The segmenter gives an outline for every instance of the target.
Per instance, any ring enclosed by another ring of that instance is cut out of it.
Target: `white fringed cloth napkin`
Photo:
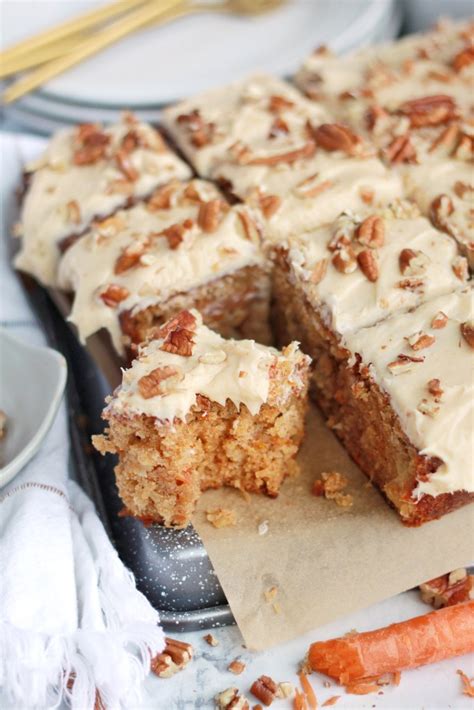
[[[93,710],[98,697],[107,709],[138,707],[142,681],[149,671],[151,657],[163,649],[164,639],[157,613],[135,586],[133,576],[123,565],[110,542],[90,500],[68,476],[68,436],[64,404],[40,451],[15,479],[0,491],[0,686],[9,704],[16,708],[53,708],[65,701],[75,710]],[[6,244],[7,228],[3,225],[0,253],[0,321],[12,334],[31,343],[44,344],[44,339],[9,263]],[[22,158],[33,158],[39,146],[36,142],[4,135],[0,139],[3,174],[12,185],[19,182]],[[11,218],[11,209],[3,204],[2,215],[7,220]]]

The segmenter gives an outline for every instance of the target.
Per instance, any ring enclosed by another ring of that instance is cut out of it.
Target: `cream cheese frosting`
[[[294,366],[310,359],[298,351],[296,343],[286,348],[284,354],[271,347],[261,345],[249,340],[227,340],[204,325],[198,311],[185,312],[189,336],[192,340],[192,353],[185,356],[163,349],[166,338],[152,340],[140,349],[139,356],[128,370],[124,370],[122,383],[111,399],[106,410],[115,414],[144,415],[156,418],[157,422],[184,420],[200,395],[223,406],[230,399],[238,409],[244,404],[254,416],[258,413],[262,405],[270,400],[272,369],[281,362],[290,362]],[[156,390],[147,391],[142,388],[151,374],[158,369],[158,377],[165,375]],[[288,382],[298,388],[303,385],[297,367],[293,367]]]
[[[389,110],[395,110],[401,103],[423,96],[445,95],[452,96],[464,109],[472,104],[471,94],[474,71],[472,63],[462,62],[461,53],[470,47],[474,26],[472,22],[453,23],[443,22],[430,32],[408,36],[395,42],[370,47],[339,57],[324,48],[317,50],[305,61],[295,77],[297,85],[310,96],[321,102],[338,115],[361,124],[368,104],[377,104]]]
[[[206,92],[166,109],[163,113],[164,126],[199,174],[205,177],[215,177],[217,168],[231,147],[242,141],[252,149],[257,148],[259,144],[267,142],[269,134],[273,142],[287,150],[298,148],[307,141],[307,122],[318,124],[330,119],[327,111],[303,97],[295,87],[274,77],[261,73],[223,87]]]
[[[357,353],[370,368],[371,375],[380,388],[389,395],[391,405],[398,416],[403,430],[422,455],[439,458],[442,462],[438,469],[426,480],[418,482],[414,495],[417,499],[426,494],[434,496],[463,490],[474,492],[473,445],[474,409],[473,296],[471,288],[449,294],[434,299],[407,313],[392,317],[372,327],[347,336],[346,345],[353,353]],[[421,357],[421,362],[411,362],[398,370],[393,364],[399,360],[400,354]],[[430,346],[415,351],[410,344],[418,340],[422,333],[433,339]],[[463,334],[463,324],[470,324],[471,345]],[[445,320],[444,328],[438,325]]]
[[[344,214],[332,224],[288,240],[284,245],[288,252],[288,259],[293,277],[305,294],[309,301],[321,314],[327,325],[341,336],[373,324],[398,311],[407,310],[431,298],[463,287],[467,278],[467,263],[458,254],[455,242],[447,235],[435,229],[428,220],[420,216],[416,206],[401,202],[394,204],[391,208],[362,215]],[[361,235],[361,225],[370,223],[376,217],[381,224],[382,236],[380,245],[375,240],[370,247]],[[361,252],[365,252],[367,256],[362,258]]]
[[[123,311],[137,312],[159,303],[163,303],[174,294],[188,291],[246,266],[263,264],[264,260],[257,231],[247,233],[244,218],[248,212],[244,206],[229,207],[213,184],[198,180],[187,183],[174,183],[158,191],[157,198],[165,196],[166,208],[156,209],[154,200],[116,213],[113,217],[95,225],[93,229],[70,247],[61,260],[58,278],[60,288],[75,292],[70,319],[77,327],[82,341],[102,327],[110,332],[115,348],[120,352],[124,352],[119,318]],[[206,231],[206,225],[202,225],[202,207],[218,203],[221,211],[213,231]],[[102,296],[110,285],[124,289],[121,300],[113,305]]]
[[[26,167],[26,171],[32,173],[22,207],[21,222],[21,248],[15,260],[16,267],[33,275],[45,285],[56,285],[56,272],[60,254],[58,246],[62,239],[83,233],[94,218],[106,217],[130,201],[150,194],[154,188],[173,179],[187,179],[191,173],[189,167],[168,149],[162,138],[151,126],[139,122],[127,115],[120,123],[106,128],[82,126],[63,130],[54,135],[40,160]]]

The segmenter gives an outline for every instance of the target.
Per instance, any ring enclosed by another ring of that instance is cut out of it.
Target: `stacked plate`
[[[40,89],[5,109],[6,120],[39,133],[48,133],[66,124],[94,121],[113,121],[124,108],[131,109],[143,120],[156,121],[163,105],[208,88],[240,78],[258,69],[283,76],[292,74],[304,57],[320,44],[326,44],[338,52],[348,52],[360,46],[391,39],[397,35],[401,25],[401,3],[396,0],[340,0],[336,3],[329,0],[288,0],[280,8],[262,16],[247,18],[209,12],[189,16],[163,26],[150,27],[125,39],[49,82]],[[2,11],[3,17],[2,48],[12,44],[99,4],[74,0],[67,2],[47,0],[43,2],[18,0],[4,4]]]

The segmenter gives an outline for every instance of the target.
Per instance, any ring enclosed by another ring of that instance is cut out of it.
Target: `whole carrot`
[[[412,619],[370,632],[360,633],[323,642],[317,642],[311,645],[309,651],[309,663],[312,670],[321,672],[337,680],[344,685],[360,679],[378,677],[382,675],[420,666],[474,651],[474,600],[454,605]]]

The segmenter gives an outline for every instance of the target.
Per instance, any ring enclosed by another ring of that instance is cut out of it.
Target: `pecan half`
[[[184,357],[189,357],[192,355],[194,343],[193,338],[193,333],[185,328],[178,326],[170,332],[169,332],[160,348],[163,351],[178,355]]]
[[[350,155],[356,154],[361,144],[361,138],[344,125],[333,123],[335,124],[323,124],[313,129],[313,135],[317,144],[325,150],[330,152],[340,150]]]
[[[104,291],[100,293],[100,297],[103,302],[109,307],[117,307],[118,304],[129,296],[129,291],[125,287],[118,285],[114,284],[110,284]]]
[[[167,678],[173,675],[177,672],[181,670],[189,663],[193,656],[193,648],[191,644],[169,638],[165,638],[165,647],[164,651],[151,660],[151,671],[162,678]]]
[[[101,131],[97,125],[93,124],[81,124],[76,131],[75,138],[79,144],[77,149],[73,152],[73,164],[80,166],[93,164],[106,157],[107,148],[110,142],[110,136]]]
[[[158,328],[154,337],[157,338],[167,338],[169,334],[179,328],[188,330],[194,332],[196,327],[196,318],[192,313],[186,310],[183,310],[164,324]]]
[[[399,107],[399,112],[409,118],[411,126],[416,128],[443,124],[457,116],[457,109],[455,101],[452,97],[445,95],[433,95],[411,100],[404,103]]]
[[[374,248],[383,246],[385,237],[385,228],[383,219],[376,215],[371,215],[361,222],[356,231],[356,237],[360,244]]]
[[[147,375],[142,376],[138,381],[138,388],[141,395],[145,400],[156,396],[162,393],[161,382],[177,374],[177,370],[175,368],[168,366],[158,367],[153,370]]]
[[[228,670],[234,674],[239,675],[245,670],[246,666],[243,662],[236,659],[235,658],[228,666]]]
[[[270,706],[276,696],[278,689],[278,685],[268,676],[262,675],[252,684],[250,691],[254,696],[266,706]]]
[[[461,333],[464,339],[470,348],[474,348],[474,323],[465,321],[460,326]]]
[[[474,46],[468,46],[457,54],[454,58],[452,62],[453,69],[457,72],[461,72],[464,68],[468,66],[474,62]]]
[[[221,199],[214,199],[200,204],[197,221],[198,225],[204,232],[209,233],[215,232],[220,223],[223,214],[227,206]]]
[[[433,318],[431,322],[431,328],[434,329],[441,329],[445,327],[448,321],[448,317],[444,312],[440,311],[433,317]]]
[[[416,162],[416,151],[412,144],[409,135],[397,136],[384,151],[386,159],[393,164],[397,164],[402,162],[411,163]]]
[[[359,267],[363,273],[369,281],[373,282],[377,281],[379,274],[379,270],[377,262],[373,252],[370,250],[362,250],[357,256],[357,260]]]

